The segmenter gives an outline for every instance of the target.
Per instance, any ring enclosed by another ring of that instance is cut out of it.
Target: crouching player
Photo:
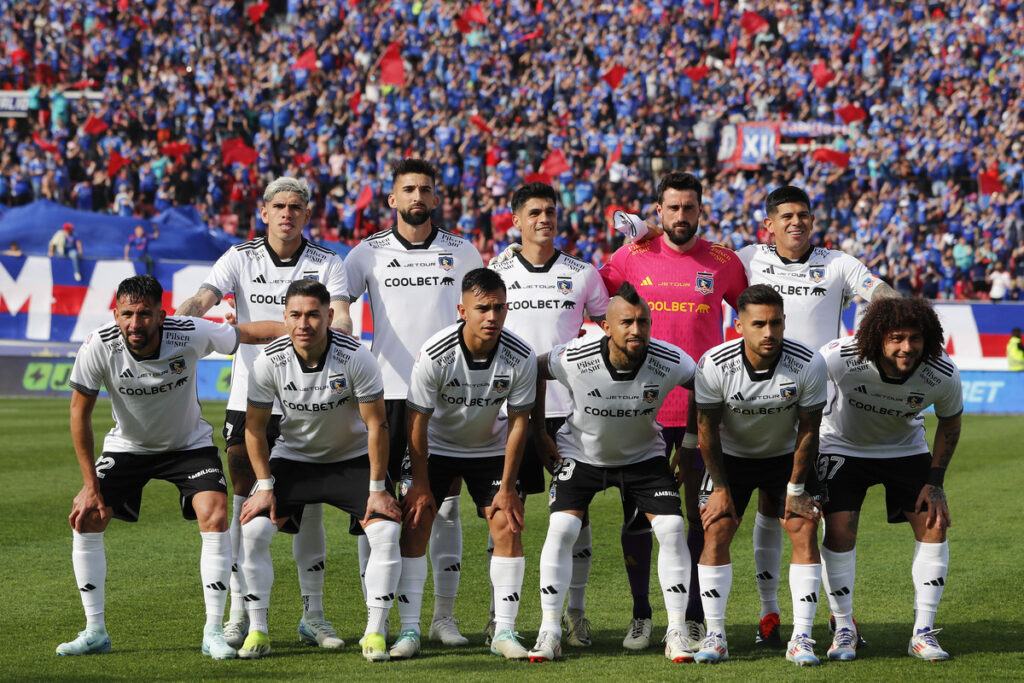
[[[705,544],[698,568],[707,634],[694,658],[700,663],[716,663],[729,658],[724,626],[726,607],[733,577],[729,548],[753,490],[760,489],[770,494],[794,547],[789,574],[795,624],[785,657],[800,666],[818,665],[811,635],[821,577],[821,565],[816,536],[820,510],[814,499],[818,489],[814,467],[822,410],[826,402],[826,366],[821,355],[805,345],[783,337],[784,326],[783,298],[768,285],[753,285],[738,296],[735,329],[743,338],[729,341],[708,350],[697,365],[696,386],[699,434],[711,490],[700,516],[705,530]]]
[[[665,655],[675,662],[693,661],[695,643],[686,635],[685,620],[690,564],[678,489],[670,469],[656,416],[669,391],[679,385],[693,389],[694,361],[676,346],[650,338],[651,311],[630,283],[623,283],[609,303],[603,325],[604,338],[585,337],[554,348],[538,362],[540,376],[563,384],[572,392],[573,411],[557,434],[556,443],[561,461],[552,478],[549,495],[550,519],[540,563],[542,622],[538,638],[528,657],[533,663],[557,659],[561,653],[561,614],[572,572],[572,549],[582,527],[582,520],[594,495],[610,486],[617,486],[625,502],[635,505],[648,518],[659,543],[658,572],[668,615]]]
[[[400,570],[398,508],[386,475],[389,443],[380,368],[368,349],[354,339],[329,328],[334,316],[327,288],[313,279],[293,281],[286,290],[284,320],[288,335],[269,343],[255,360],[249,382],[245,441],[258,482],[242,509],[245,578],[249,592],[249,633],[238,654],[243,658],[259,658],[271,652],[266,620],[273,577],[270,544],[277,530],[296,534],[301,524],[304,505],[327,502],[361,519],[371,550],[366,578],[368,619],[362,643],[364,657],[370,661],[388,660],[383,627],[394,598]],[[281,436],[270,457],[266,435],[275,396],[282,406]]]

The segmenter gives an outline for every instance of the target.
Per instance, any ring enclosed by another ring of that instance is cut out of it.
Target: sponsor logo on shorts
[[[197,479],[205,476],[209,474],[217,474],[221,476],[222,472],[220,468],[211,468],[213,467],[200,470],[188,476],[189,480]]]
[[[653,497],[657,498],[662,497],[673,497],[678,499],[680,497],[678,491],[666,490],[661,490],[663,491],[658,491],[653,494]]]

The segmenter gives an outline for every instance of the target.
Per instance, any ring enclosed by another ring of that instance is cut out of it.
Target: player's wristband
[[[946,468],[940,467],[931,467],[928,473],[926,482],[930,485],[941,488],[943,485]]]
[[[791,482],[787,482],[787,496],[797,496],[802,495],[805,491],[805,484],[803,483],[795,484]]]
[[[385,491],[385,480],[369,480],[369,492],[381,492]]]
[[[271,491],[274,489],[275,479],[272,475],[270,478],[262,479],[257,479],[256,486],[256,491]]]
[[[698,436],[696,433],[685,433],[681,443],[681,447],[689,449],[693,449],[698,447],[699,443]]]

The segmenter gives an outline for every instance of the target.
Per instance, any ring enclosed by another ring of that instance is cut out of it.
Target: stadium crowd
[[[87,210],[145,217],[173,205],[196,204],[210,223],[232,231],[259,230],[259,189],[274,175],[305,178],[314,192],[311,237],[354,242],[390,222],[388,166],[404,156],[421,156],[439,164],[444,198],[438,218],[491,256],[516,238],[508,205],[510,192],[533,174],[547,171],[561,198],[559,247],[595,263],[603,263],[622,239],[608,228],[614,207],[652,216],[655,178],[672,167],[693,171],[705,179],[705,237],[737,248],[763,239],[763,199],[785,182],[806,187],[816,208],[815,242],[854,254],[901,292],[948,299],[1021,299],[1024,288],[1024,173],[1020,81],[1024,57],[1024,16],[1017,1],[973,0],[955,3],[851,0],[841,4],[662,0],[593,3],[580,0],[516,0],[470,3],[292,0],[253,4],[230,0],[185,4],[165,0],[76,2],[0,0],[0,88],[30,92],[28,117],[6,119],[0,147],[0,204],[21,205],[42,197]],[[802,139],[760,169],[724,172],[715,165],[719,132],[725,123],[776,120],[844,124],[837,110],[855,103],[867,116],[820,143],[850,157],[848,165],[816,161]],[[403,86],[387,85],[396,68],[405,73]],[[385,48],[400,42],[401,63]]]

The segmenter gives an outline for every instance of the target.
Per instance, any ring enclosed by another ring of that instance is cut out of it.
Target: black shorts
[[[613,486],[618,486],[625,507],[635,508],[641,513],[657,515],[682,515],[680,496],[666,458],[655,457],[634,464],[618,467],[600,467],[565,458],[552,476],[549,492],[549,508],[551,512],[574,510],[587,510],[595,494]]]
[[[754,491],[760,488],[776,508],[778,519],[784,519],[788,484],[792,474],[793,464],[793,453],[767,458],[743,458],[723,453],[723,464],[729,484],[731,496],[738,515],[742,517]],[[822,499],[822,488],[818,481],[816,471],[810,470],[805,481],[805,491],[816,501],[820,503]],[[701,483],[700,498],[702,504],[706,501],[713,487],[713,483],[706,471]]]
[[[196,520],[196,514],[192,507],[192,499],[195,494],[204,491],[212,491],[227,494],[226,482],[218,449],[212,446],[197,449],[156,454],[146,454],[123,452],[103,452],[94,464],[104,504],[113,508],[115,518],[130,522],[138,522],[143,488],[150,479],[160,479],[173,483],[179,490],[182,515],[186,520]]]
[[[818,477],[821,481],[825,498],[822,511],[826,514],[860,510],[868,488],[877,484],[884,484],[888,522],[893,523],[907,521],[904,511],[913,511],[922,488],[926,483],[932,459],[928,452],[916,455],[890,458],[867,458],[850,456],[822,454],[818,456],[817,467]]]
[[[457,457],[430,455],[428,459],[428,478],[431,492],[438,506],[446,498],[453,481],[461,476],[481,516],[481,510],[491,505],[494,497],[500,489],[505,460],[505,456],[481,457]],[[525,497],[519,479],[515,484],[516,493],[522,501]]]
[[[222,432],[227,448],[245,444],[246,412],[228,409],[225,412],[225,421]],[[268,448],[272,450],[273,446],[280,435],[280,427],[281,415],[272,414],[267,425],[267,438]]]
[[[275,480],[274,490],[277,516],[291,518],[280,530],[288,533],[298,533],[304,508],[306,504],[325,503],[335,506],[361,520],[366,512],[370,472],[369,456],[364,455],[356,458],[334,463],[310,463],[281,458],[270,458],[271,472]],[[391,495],[390,481],[386,481],[385,490]],[[375,514],[374,518],[389,519]]]
[[[405,398],[385,400],[386,418],[388,424],[389,438],[389,457],[387,469],[388,477],[387,488],[394,496],[394,485],[402,479],[404,473],[409,468],[408,459],[408,412]],[[361,517],[350,516],[349,534],[357,536],[364,535],[361,523]]]
[[[528,431],[524,451],[519,470],[519,478],[525,495],[542,493],[546,490],[545,468],[538,454],[532,431]],[[567,417],[545,418],[545,431],[554,439],[558,431],[566,421]]]

